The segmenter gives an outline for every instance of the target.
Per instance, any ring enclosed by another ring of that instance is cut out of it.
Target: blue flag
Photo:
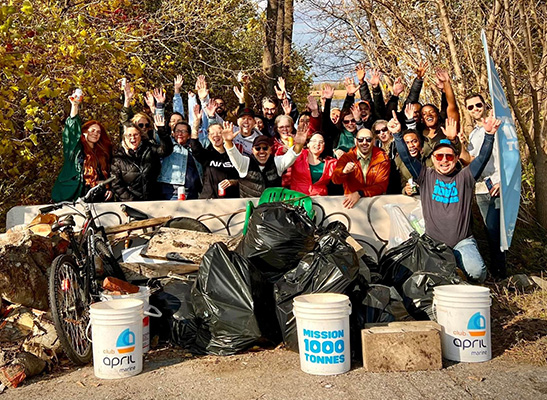
[[[498,74],[493,60],[489,54],[484,29],[481,34],[487,65],[489,88],[495,116],[503,122],[496,133],[497,146],[499,154],[497,167],[500,173],[501,210],[500,233],[500,247],[502,251],[509,250],[514,231],[520,204],[521,178],[521,166],[519,146],[515,124]]]

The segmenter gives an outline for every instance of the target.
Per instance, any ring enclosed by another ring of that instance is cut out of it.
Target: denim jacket
[[[186,180],[188,158],[192,154],[189,148],[179,144],[172,138],[173,144],[173,151],[170,156],[162,159],[162,163],[161,172],[157,182],[160,182],[178,185],[184,185]],[[196,166],[201,178],[202,174],[202,169],[200,164],[196,162]]]

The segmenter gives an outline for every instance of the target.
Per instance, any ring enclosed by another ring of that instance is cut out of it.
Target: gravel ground
[[[498,358],[486,363],[445,365],[442,370],[407,373],[368,373],[356,365],[349,373],[336,376],[316,376],[305,374],[300,370],[298,354],[280,348],[226,357],[209,356],[197,358],[189,357],[184,351],[168,349],[155,351],[147,356],[143,373],[136,376],[120,380],[100,380],[94,376],[92,365],[81,368],[68,368],[26,380],[19,388],[6,390],[1,396],[1,400],[14,399],[53,399],[58,400],[84,398],[125,400],[130,399],[223,399],[314,399],[408,399],[547,399],[547,368],[511,363]]]

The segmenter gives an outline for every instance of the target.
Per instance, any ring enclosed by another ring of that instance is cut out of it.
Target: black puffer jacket
[[[158,131],[158,135],[160,139],[160,145],[144,139],[136,151],[128,149],[122,145],[114,155],[110,173],[116,178],[111,185],[116,198],[120,201],[132,201],[155,200],[161,198],[161,191],[157,182],[157,179],[161,170],[161,159],[170,155],[173,149],[173,145],[166,127],[160,127]]]

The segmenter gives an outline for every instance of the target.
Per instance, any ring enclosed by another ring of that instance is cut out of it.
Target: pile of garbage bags
[[[408,318],[429,319],[431,315],[432,288],[438,284],[457,283],[456,264],[450,249],[426,236],[412,235],[409,240],[388,250],[377,262],[368,255],[359,256],[346,239],[351,235],[341,222],[334,222],[325,227],[318,228],[302,208],[280,203],[269,203],[256,207],[249,221],[247,233],[234,251],[230,251],[223,243],[214,243],[203,257],[198,273],[180,280],[170,278],[156,283],[161,289],[150,298],[151,303],[162,310],[164,316],[152,329],[152,334],[197,354],[231,355],[256,345],[285,343],[286,347],[298,351],[296,323],[292,308],[293,299],[301,294],[322,293],[341,293],[349,296],[352,304],[350,320],[352,341],[357,344],[360,340],[360,332],[366,323],[387,322]],[[375,271],[371,279],[371,267]],[[357,350],[353,356],[361,356]]]

